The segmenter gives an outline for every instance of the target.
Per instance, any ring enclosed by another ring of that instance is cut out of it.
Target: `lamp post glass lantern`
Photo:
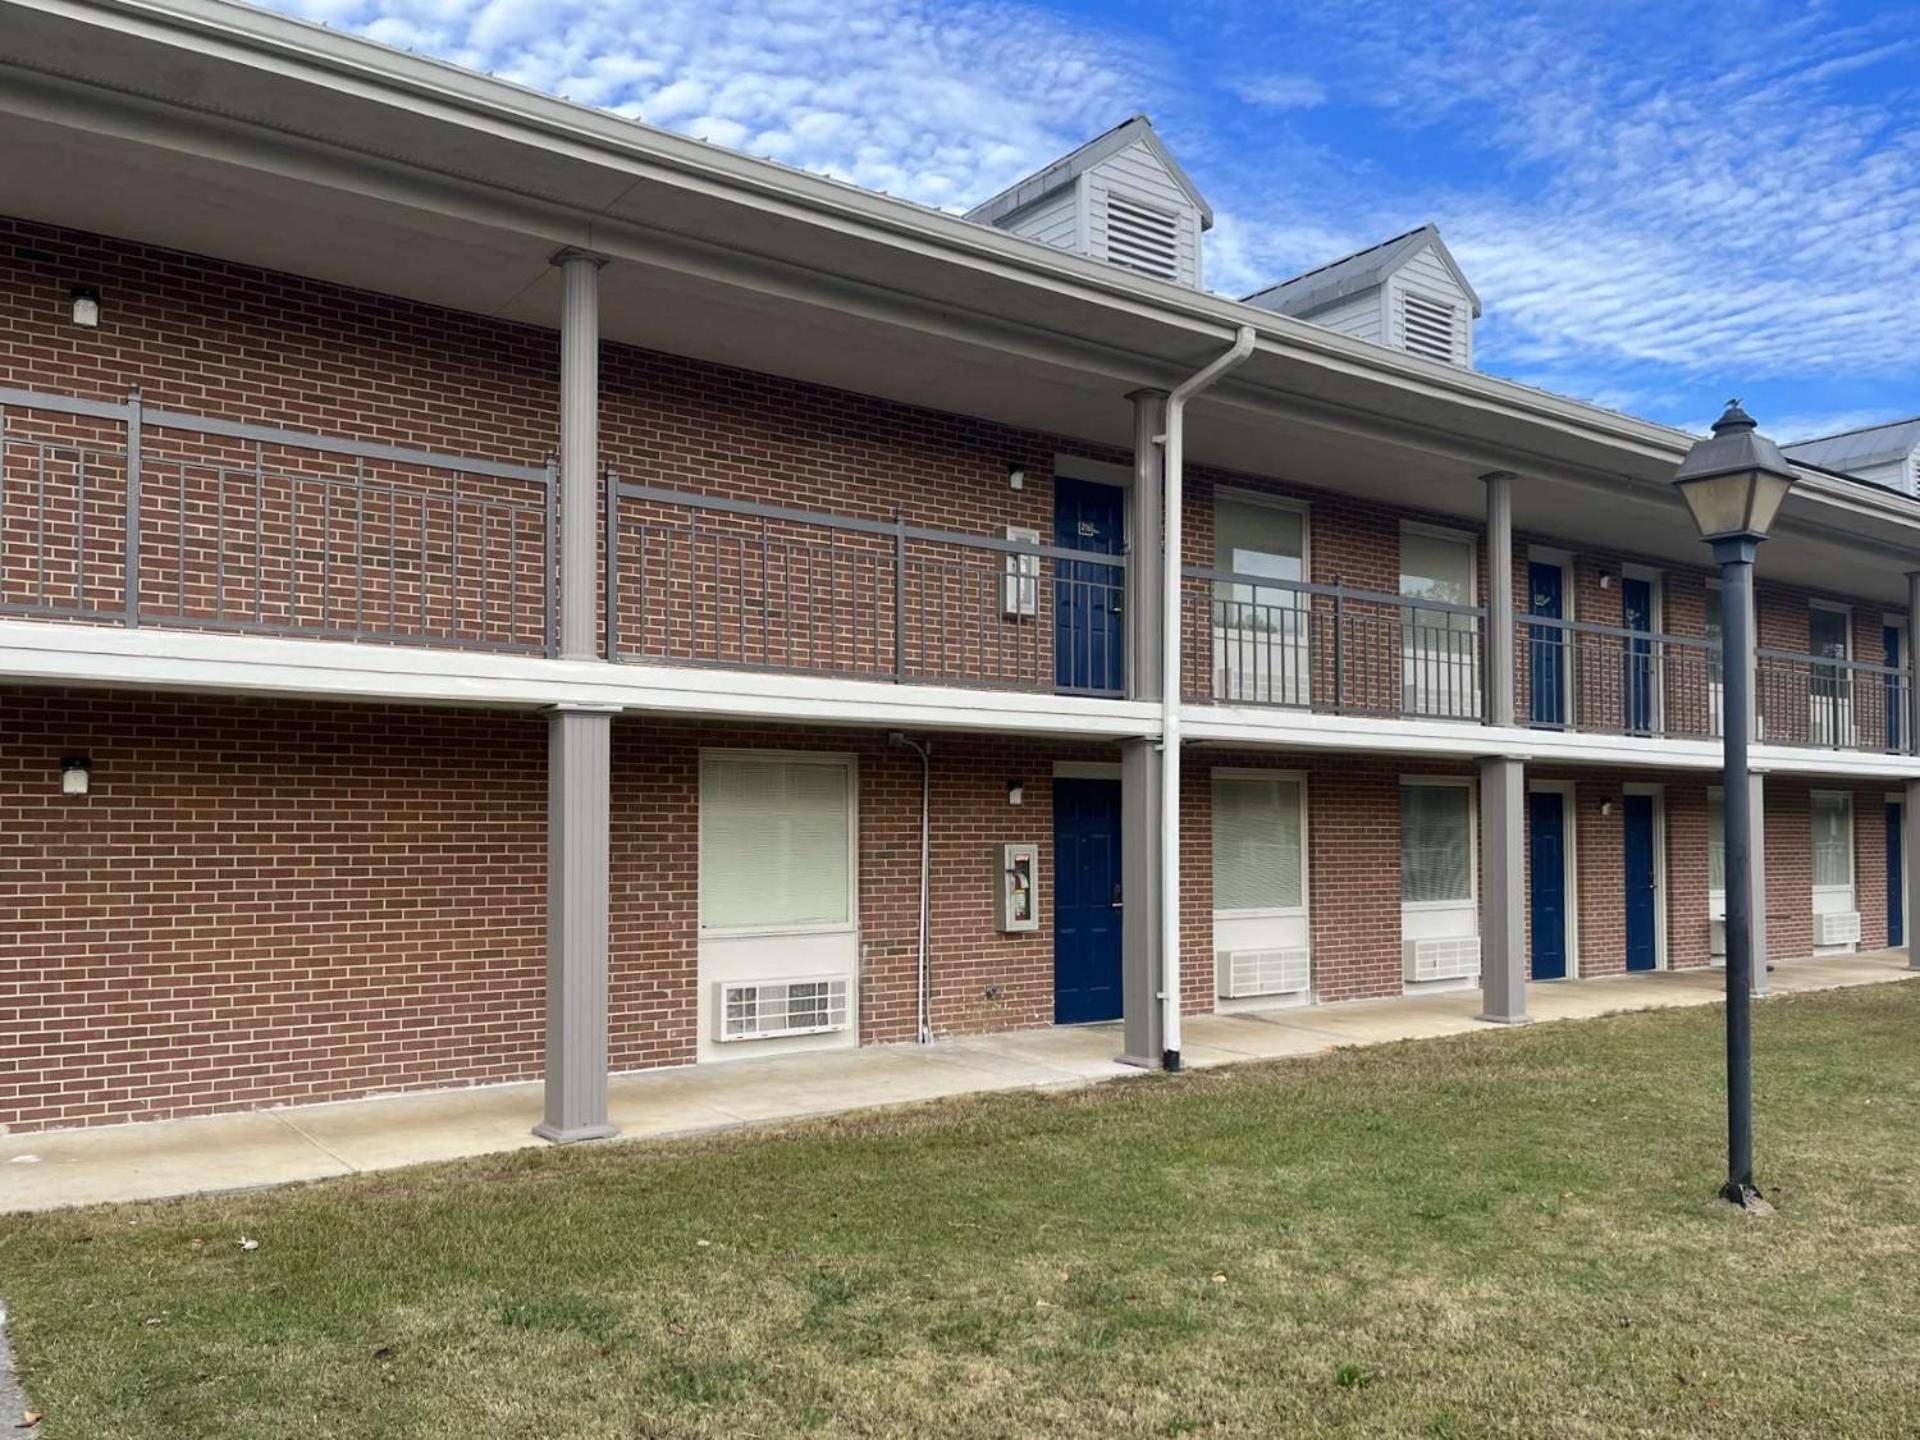
[[[1774,443],[1758,433],[1756,424],[1735,399],[1712,428],[1712,437],[1694,444],[1674,478],[1704,541],[1710,544],[1723,576],[1723,707],[1726,922],[1726,1050],[1728,1081],[1728,1177],[1721,1196],[1745,1208],[1762,1202],[1752,1174],[1751,993],[1754,964],[1766,962],[1752,953],[1752,816],[1748,760],[1753,694],[1752,576],[1755,556],[1792,484],[1794,475]]]

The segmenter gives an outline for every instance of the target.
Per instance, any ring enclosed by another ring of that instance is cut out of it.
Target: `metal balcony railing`
[[[553,467],[528,467],[146,408],[135,393],[124,404],[0,388],[0,613],[71,620],[536,653],[550,652],[554,635],[548,583],[555,516]]]
[[[1480,721],[1485,715],[1485,609],[1344,587],[1188,566],[1183,591],[1183,692],[1189,700],[1288,707],[1330,713]]]
[[[887,522],[634,485],[609,474],[605,493],[607,654],[614,659],[1111,696],[1124,693],[1124,556],[1004,539],[912,526],[899,516]]]
[[[1868,662],[1761,648],[1756,655],[1758,738],[1764,743],[1909,754],[1916,749],[1907,719],[1910,677],[1904,669]]]
[[[1703,738],[1721,734],[1720,649],[1708,639],[1522,614],[1516,616],[1516,716],[1523,725],[1595,733]]]

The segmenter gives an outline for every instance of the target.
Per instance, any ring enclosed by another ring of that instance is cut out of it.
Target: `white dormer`
[[[1201,234],[1213,224],[1213,212],[1144,116],[1136,116],[966,213],[968,218],[1142,274],[1196,288],[1202,283]]]
[[[1913,496],[1920,495],[1920,416],[1908,419],[1784,445],[1780,448],[1788,458],[1809,465],[1839,472]]]
[[[1473,323],[1481,313],[1480,301],[1434,227],[1430,224],[1245,297],[1248,304],[1307,320],[1372,342],[1469,368],[1473,365]]]

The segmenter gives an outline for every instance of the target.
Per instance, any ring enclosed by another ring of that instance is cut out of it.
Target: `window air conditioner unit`
[[[1409,984],[1475,978],[1480,974],[1480,941],[1477,935],[1407,940],[1404,945],[1404,978]]]
[[[1858,911],[1821,913],[1813,915],[1813,943],[1821,947],[1858,944],[1861,936],[1861,919]]]
[[[1264,949],[1224,950],[1216,951],[1217,993],[1222,998],[1233,999],[1304,994],[1310,986],[1310,953],[1306,946]]]
[[[722,981],[714,983],[714,1040],[720,1043],[790,1037],[845,1031],[849,1026],[849,980],[842,976],[780,981]]]

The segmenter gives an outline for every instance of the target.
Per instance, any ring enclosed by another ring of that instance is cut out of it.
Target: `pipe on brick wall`
[[[1163,1066],[1174,1072],[1181,1067],[1181,935],[1179,842],[1181,778],[1180,747],[1182,580],[1184,410],[1187,401],[1242,364],[1251,355],[1257,335],[1251,327],[1242,326],[1229,349],[1173,389],[1167,398],[1164,433],[1157,438],[1162,448],[1165,499],[1162,634],[1161,907]]]
[[[931,1043],[933,1036],[931,1025],[930,906],[930,820],[931,798],[930,775],[930,741],[923,745],[900,732],[891,732],[888,737],[890,744],[911,749],[921,758],[922,770],[918,938],[917,947],[917,1042],[923,1044]]]

